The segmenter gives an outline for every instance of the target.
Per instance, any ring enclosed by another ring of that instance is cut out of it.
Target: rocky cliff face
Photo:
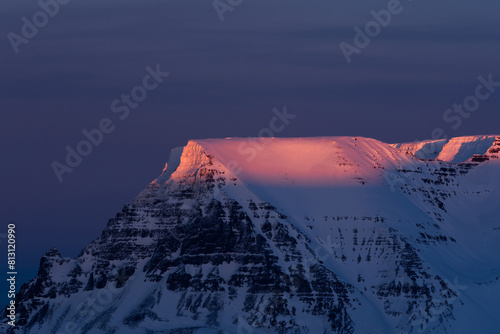
[[[470,333],[472,328],[488,334],[500,331],[496,318],[500,304],[499,293],[500,262],[493,254],[499,250],[500,225],[497,205],[500,193],[498,154],[500,137],[494,137],[486,151],[473,151],[464,161],[455,163],[415,158],[414,146],[399,147],[364,138],[271,139],[257,141],[238,139],[191,141],[186,147],[173,150],[164,172],[108,223],[101,235],[75,259],[63,258],[55,248],[42,257],[37,277],[23,286],[16,300],[18,307],[18,328],[2,327],[9,333],[329,333]],[[465,315],[475,318],[481,324],[472,327]]]

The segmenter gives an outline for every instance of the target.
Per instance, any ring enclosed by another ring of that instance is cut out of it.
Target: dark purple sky
[[[393,142],[430,138],[434,128],[442,128],[448,136],[500,133],[500,87],[456,130],[443,120],[443,112],[476,92],[479,74],[500,81],[500,3],[496,0],[467,1],[463,0],[401,1],[402,10],[348,64],[338,45],[342,42],[354,44],[354,26],[362,27],[373,19],[369,11],[387,9],[388,1],[264,0],[244,0],[220,21],[211,1],[151,0],[72,1],[59,7],[59,12],[15,53],[7,35],[11,32],[22,35],[23,17],[30,19],[41,9],[36,1],[3,0],[0,6],[0,153],[0,216],[5,234],[8,221],[17,222],[19,280],[26,281],[35,275],[40,257],[52,247],[58,247],[64,256],[74,256],[100,233],[109,219],[161,172],[171,148],[183,145],[191,138],[255,136],[270,123],[273,108],[281,109],[286,105],[289,112],[298,116],[278,136],[358,135]],[[72,173],[64,175],[64,182],[59,182],[51,166],[52,161],[64,162],[67,144],[73,148],[83,139],[82,130],[95,128],[103,117],[111,119],[115,128]],[[148,65],[171,73],[123,122],[110,108],[112,102],[142,82]]]

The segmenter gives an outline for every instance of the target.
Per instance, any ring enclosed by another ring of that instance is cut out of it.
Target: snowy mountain
[[[497,136],[468,136],[466,137],[457,137],[450,140],[443,139],[441,140],[431,140],[418,142],[397,144],[390,145],[413,155],[418,158],[425,159],[435,159],[443,161],[459,163],[469,160],[480,160],[489,159],[488,157],[498,158],[498,153],[500,149],[499,145],[495,144]]]
[[[400,144],[388,144],[369,138],[335,137],[283,139],[224,139],[192,140],[185,147],[173,149],[163,173],[108,223],[102,234],[75,258],[63,258],[55,248],[41,259],[38,276],[23,286],[17,297],[19,329],[9,328],[6,322],[0,325],[0,332],[37,334],[92,333],[147,334],[154,333],[385,333],[500,333],[500,208],[500,136],[474,136]]]

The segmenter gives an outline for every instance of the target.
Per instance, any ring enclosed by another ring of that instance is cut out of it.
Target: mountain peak
[[[350,177],[360,177],[374,175],[373,170],[384,166],[391,167],[403,163],[409,163],[411,159],[385,143],[372,139],[360,137],[317,137],[313,138],[236,138],[193,140],[184,148],[180,161],[175,158],[166,165],[173,166],[179,161],[175,172],[164,175],[170,175],[173,180],[192,174],[196,169],[205,164],[209,163],[247,181],[261,183],[289,183],[291,179],[296,183],[318,184],[337,183]],[[162,175],[161,182],[165,179]],[[178,153],[172,155],[177,157]]]
[[[6,333],[41,334],[67,331],[98,334],[111,333],[282,333],[286,334],[333,333],[499,333],[500,328],[497,320],[500,294],[499,223],[500,180],[497,160],[500,144],[499,136],[474,136],[403,144],[389,144],[363,137],[276,138],[239,138],[192,140],[185,146],[173,150],[161,175],[110,221],[101,235],[74,258],[62,258],[55,248],[42,257],[37,277],[22,287],[16,298],[19,331],[13,331],[4,321],[0,327]]]
[[[458,137],[447,140],[429,140],[408,143],[388,144],[374,139],[361,137],[322,137],[300,138],[234,138],[190,140],[186,146],[172,150],[169,160],[160,177],[153,182],[157,185],[181,180],[194,175],[203,166],[212,165],[220,171],[254,184],[305,184],[309,185],[320,184],[348,184],[355,180],[380,181],[383,174],[383,170],[413,166],[418,163],[415,159],[433,160],[457,163],[471,161],[473,157],[488,155],[488,158],[496,158],[499,154],[491,153],[500,143],[500,135]]]

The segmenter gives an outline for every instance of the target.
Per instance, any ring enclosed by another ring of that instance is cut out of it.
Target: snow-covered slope
[[[431,140],[416,142],[396,144],[392,144],[392,146],[413,155],[418,158],[425,159],[436,159],[449,162],[464,162],[472,159],[476,155],[482,156],[488,153],[489,150],[493,148],[498,148],[500,144],[494,135],[487,136],[468,136],[451,138],[450,140],[445,139],[437,140]],[[494,153],[498,153],[497,149]]]
[[[497,205],[500,200],[500,136],[477,136],[404,144],[386,144],[373,139],[348,137],[247,139],[240,138],[193,140],[184,147],[173,150],[164,172],[108,223],[102,234],[75,259],[62,258],[55,248],[42,258],[38,276],[22,288],[16,301],[19,306],[19,330],[3,329],[18,333],[139,333],[459,333],[499,333],[500,299],[500,210]]]

